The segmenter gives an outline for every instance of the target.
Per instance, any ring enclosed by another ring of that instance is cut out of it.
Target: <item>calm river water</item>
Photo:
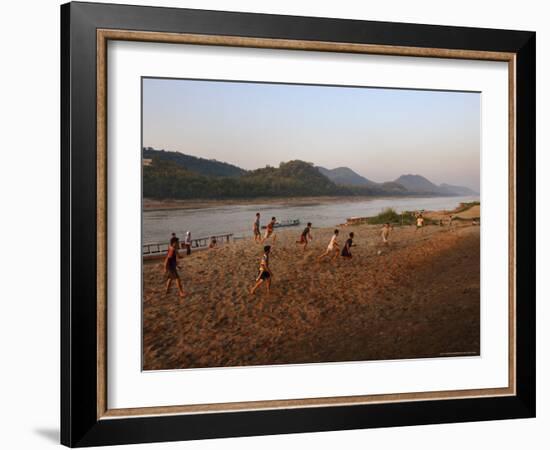
[[[348,217],[362,217],[375,215],[387,208],[392,208],[398,212],[404,211],[453,209],[461,202],[479,201],[479,196],[470,196],[466,197],[421,197],[375,198],[358,201],[338,201],[318,203],[314,200],[309,204],[293,205],[290,200],[288,204],[249,204],[218,206],[199,209],[143,211],[143,243],[166,242],[173,231],[182,239],[189,229],[193,238],[232,233],[237,237],[252,235],[252,225],[256,212],[261,212],[261,224],[264,225],[273,215],[280,221],[287,219],[299,219],[302,224],[295,229],[299,231],[306,222],[312,222],[314,227],[334,226],[345,222]]]

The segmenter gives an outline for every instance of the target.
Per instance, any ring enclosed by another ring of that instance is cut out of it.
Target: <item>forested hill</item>
[[[169,198],[180,199],[203,198],[251,198],[255,197],[292,196],[341,195],[345,193],[314,168],[306,163],[295,161],[284,163],[278,168],[269,167],[248,172],[238,177],[229,177],[205,176],[182,167],[173,161],[154,157],[151,165],[143,167],[143,196],[151,198]]]
[[[161,150],[158,150],[148,147],[143,149],[143,159],[157,159],[167,161],[171,161],[188,170],[195,173],[208,176],[240,176],[247,172],[239,167],[228,163],[192,156],[177,152]]]
[[[279,167],[268,167],[246,172],[242,175],[237,177],[229,177],[205,176],[187,169],[171,160],[153,156],[151,164],[143,166],[143,194],[146,198],[169,199],[213,199],[236,198],[273,197],[315,196],[368,195],[389,194],[381,189],[355,186],[339,186],[335,184],[317,170],[312,164],[298,160],[281,163]],[[403,189],[392,184],[390,189],[396,189],[395,194],[402,193]]]
[[[447,185],[438,186],[418,175],[404,175],[393,182],[375,183],[361,176],[349,168],[326,169],[315,167],[312,163],[296,160],[281,163],[278,167],[267,167],[254,170],[246,170],[228,163],[191,156],[181,153],[143,148],[143,194],[146,198],[165,199],[213,199],[269,197],[321,196],[430,195],[462,195],[466,188]]]

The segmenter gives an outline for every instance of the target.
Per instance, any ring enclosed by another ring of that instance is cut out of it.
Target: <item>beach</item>
[[[312,228],[313,239],[305,252],[296,242],[303,227],[276,230],[277,239],[270,260],[273,279],[270,296],[262,285],[254,296],[249,293],[257,275],[263,246],[250,239],[238,240],[215,249],[196,252],[179,260],[180,274],[187,296],[181,300],[174,285],[168,295],[164,295],[165,279],[161,261],[143,263],[143,369],[147,370],[377,360],[480,355],[480,227],[464,220],[456,222],[452,231],[446,226],[430,225],[417,232],[413,226],[395,227],[390,237],[390,246],[382,246],[380,225],[339,226],[341,246],[351,230],[355,233],[353,258],[317,261],[317,257],[325,251],[334,228]]]

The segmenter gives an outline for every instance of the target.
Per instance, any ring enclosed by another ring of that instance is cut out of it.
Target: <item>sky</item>
[[[227,162],[246,169],[254,169],[268,165],[278,166],[280,162],[298,159],[331,169],[345,165],[373,182],[393,181],[403,174],[420,174],[436,184],[445,183],[466,186],[479,191],[480,178],[480,93],[356,87],[320,86],[241,82],[143,78],[143,146],[180,152],[195,156]]]

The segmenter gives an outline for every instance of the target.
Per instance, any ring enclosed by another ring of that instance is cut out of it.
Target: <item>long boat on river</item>
[[[287,219],[289,220],[285,220],[278,222],[274,223],[274,228],[291,227],[300,225],[300,220],[298,219]],[[266,229],[267,225],[264,225],[260,228],[265,229]]]

